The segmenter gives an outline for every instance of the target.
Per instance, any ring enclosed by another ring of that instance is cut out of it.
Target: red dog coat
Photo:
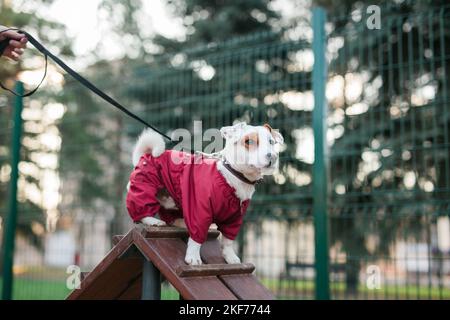
[[[226,238],[234,240],[242,223],[244,215],[249,204],[249,200],[241,202],[235,194],[235,189],[229,185],[216,167],[217,160],[201,158],[183,152],[167,150],[157,158],[149,154],[144,154],[130,176],[130,186],[126,201],[128,211],[133,221],[137,222],[146,217],[152,217],[159,213],[159,217],[168,224],[172,224],[176,218],[184,218],[190,237],[198,243],[203,243],[206,239],[208,230],[212,222],[216,223],[219,229]],[[157,197],[158,192],[165,189],[181,210],[173,209],[169,210],[161,207]]]

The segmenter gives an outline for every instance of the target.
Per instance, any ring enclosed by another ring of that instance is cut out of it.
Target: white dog
[[[237,234],[250,200],[255,190],[255,184],[261,180],[263,176],[272,174],[278,166],[278,151],[277,144],[283,144],[283,136],[266,124],[262,126],[252,126],[242,122],[235,125],[221,128],[221,134],[226,140],[225,148],[214,157],[204,157],[204,155],[194,155],[172,150],[166,150],[163,138],[153,130],[145,130],[139,138],[133,152],[133,164],[135,168],[131,175],[127,197],[127,209],[134,222],[157,226],[168,224],[187,228],[190,236],[185,259],[186,263],[194,265],[201,264],[200,251],[201,245],[206,239],[210,224],[215,223],[222,234],[222,254],[227,263],[241,263],[233,248],[233,241]],[[157,213],[161,219],[154,218]]]

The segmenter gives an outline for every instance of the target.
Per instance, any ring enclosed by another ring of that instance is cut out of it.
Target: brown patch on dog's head
[[[242,142],[245,148],[248,149],[252,149],[257,148],[257,147],[259,144],[259,137],[257,133],[252,133],[243,137]]]
[[[267,123],[266,123],[262,126],[266,128],[267,128],[270,133],[272,133],[272,127]]]

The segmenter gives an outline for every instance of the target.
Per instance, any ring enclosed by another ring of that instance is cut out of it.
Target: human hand
[[[19,33],[15,30],[10,30],[1,32],[3,30],[7,30],[8,28],[1,26],[0,27],[0,41],[10,38],[9,43],[2,55],[16,61],[18,61],[23,53],[26,46],[27,41],[28,41],[25,35]]]

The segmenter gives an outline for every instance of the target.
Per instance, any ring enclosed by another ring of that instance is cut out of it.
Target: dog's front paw
[[[236,255],[233,249],[229,247],[225,247],[222,252],[223,257],[228,264],[237,264],[241,263],[241,262],[240,258]]]
[[[144,217],[141,221],[144,225],[153,226],[165,226],[166,224],[165,222],[156,218],[152,217]]]
[[[202,261],[200,256],[200,252],[201,244],[197,242],[190,238],[189,238],[187,246],[187,249],[185,257],[185,262],[190,265],[201,265]]]
[[[185,262],[190,265],[201,265],[202,263],[202,261],[200,257],[200,254],[196,254],[190,253],[187,252],[185,258]]]

